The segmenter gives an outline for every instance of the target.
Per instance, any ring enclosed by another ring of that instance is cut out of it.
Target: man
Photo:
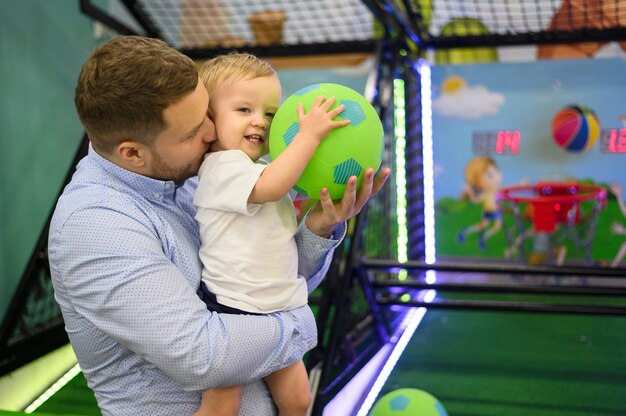
[[[76,173],[58,201],[49,234],[49,255],[56,300],[60,304],[70,341],[103,415],[190,415],[199,407],[201,391],[220,386],[245,385],[241,415],[273,415],[275,411],[261,378],[302,358],[303,354],[316,344],[315,322],[309,307],[262,316],[217,314],[209,312],[196,294],[202,269],[198,254],[200,242],[191,198],[195,189],[198,169],[215,135],[214,124],[206,117],[210,97],[198,77],[194,62],[159,40],[130,36],[116,38],[98,47],[83,66],[76,87],[75,107],[91,141],[89,153],[79,164]],[[345,234],[345,221],[358,213],[373,193],[382,187],[390,172],[386,168],[375,178],[369,169],[357,194],[353,177],[341,202],[334,204],[326,193],[301,224],[296,236],[299,255],[299,273],[307,278],[309,290],[313,290],[325,275],[333,250]]]

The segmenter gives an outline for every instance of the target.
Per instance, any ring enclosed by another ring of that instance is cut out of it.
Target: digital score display
[[[600,141],[600,151],[603,153],[626,153],[626,128],[616,128],[612,129],[605,129],[601,130]]]
[[[475,155],[517,155],[520,149],[521,135],[519,130],[496,130],[494,131],[477,131],[472,133],[472,150]],[[599,139],[600,149],[601,153],[617,154],[626,154],[626,127],[620,128],[602,129]]]
[[[474,154],[479,155],[489,155],[493,154],[502,155],[517,155],[519,151],[521,136],[519,130],[501,130],[497,131],[483,131],[473,132],[472,137],[472,149]]]

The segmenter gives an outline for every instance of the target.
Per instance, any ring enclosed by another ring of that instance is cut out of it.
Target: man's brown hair
[[[196,65],[191,59],[159,40],[137,36],[121,36],[113,39],[96,48],[81,69],[75,92],[75,103],[78,115],[95,149],[109,153],[120,143],[129,139],[149,145],[166,126],[163,115],[165,109],[196,89],[198,81],[198,75]]]

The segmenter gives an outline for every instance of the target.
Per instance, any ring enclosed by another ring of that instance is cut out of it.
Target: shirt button
[[[321,250],[322,248],[321,244],[316,244],[315,247],[317,250]]]
[[[155,198],[159,198],[160,196],[161,195],[157,192],[155,192],[154,195]]]

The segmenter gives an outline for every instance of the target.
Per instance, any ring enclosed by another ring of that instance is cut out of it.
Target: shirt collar
[[[176,184],[172,181],[163,181],[145,176],[132,172],[117,165],[103,157],[94,150],[91,144],[89,144],[88,156],[97,166],[124,183],[129,187],[143,196],[147,199],[154,200],[173,199],[176,189]]]

